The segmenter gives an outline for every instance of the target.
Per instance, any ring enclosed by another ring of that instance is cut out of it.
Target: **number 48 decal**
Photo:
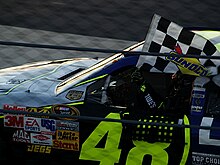
[[[119,161],[121,153],[121,149],[119,149],[119,145],[121,137],[122,131],[122,124],[118,122],[114,122],[102,121],[95,129],[83,144],[82,147],[80,155],[80,159],[83,160],[100,161],[100,165],[114,165],[115,163],[119,163]],[[145,154],[146,155],[151,155],[152,158],[151,165],[161,165],[161,161],[164,165],[168,164],[168,154],[165,150],[168,146],[169,148],[170,143],[154,142],[156,143],[149,143],[145,141],[133,141],[134,147],[129,151],[126,162],[126,165],[132,165],[136,164],[138,165],[142,164],[143,159]],[[97,145],[102,139],[107,133],[107,137],[104,148],[96,148]],[[105,118],[109,118],[120,119],[120,114],[116,113],[111,113]],[[186,162],[182,160],[180,164],[184,164]]]
[[[80,155],[80,159],[98,161],[100,161],[100,165],[108,165],[116,163],[118,163],[120,158],[121,150],[119,149],[118,148],[121,136],[122,131],[122,127],[121,123],[115,122],[110,122],[102,121],[91,134],[85,142],[83,143]],[[95,147],[104,136],[107,132],[108,134],[107,139],[105,144],[105,148],[95,148]],[[114,113],[112,113],[107,116],[107,118],[121,119],[120,118],[119,114]]]

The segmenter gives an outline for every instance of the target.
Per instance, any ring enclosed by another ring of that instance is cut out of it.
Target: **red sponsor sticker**
[[[31,141],[32,144],[48,145],[52,146],[52,135],[49,135],[37,133],[30,133]]]
[[[53,148],[58,149],[71,150],[75,151],[79,151],[79,142],[77,141],[72,141],[58,140],[53,140]]]
[[[7,127],[22,128],[24,128],[24,117],[25,116],[21,115],[5,114],[4,117],[4,126]]]
[[[14,105],[10,105],[7,104],[3,105],[3,109],[6,110],[11,110],[22,111],[26,111],[26,107]]]
[[[48,136],[41,134],[33,136],[34,138],[38,140],[43,141],[50,139]]]

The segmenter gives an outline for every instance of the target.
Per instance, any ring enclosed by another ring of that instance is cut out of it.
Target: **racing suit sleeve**
[[[152,87],[145,79],[144,81],[140,82],[135,82],[131,83],[130,101],[130,102],[128,105],[128,110],[132,117],[133,115],[134,119],[138,119],[142,118],[147,115],[151,114],[155,114],[158,113],[158,108],[160,104],[161,100],[161,98]]]
[[[190,108],[190,102],[192,91],[192,86],[194,79],[195,81],[195,76],[185,75],[178,73],[177,77],[176,78],[172,80],[172,83],[170,87],[169,92],[167,96],[164,101],[164,111],[177,115],[179,115],[181,116],[185,114],[189,114]]]

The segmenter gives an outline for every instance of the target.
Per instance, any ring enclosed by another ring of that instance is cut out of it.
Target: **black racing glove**
[[[131,76],[131,82],[134,83],[138,83],[143,82],[144,79],[142,74],[140,70],[138,70],[138,69],[134,71]]]

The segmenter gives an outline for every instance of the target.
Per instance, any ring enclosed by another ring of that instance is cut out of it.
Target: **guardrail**
[[[199,129],[216,130],[220,130],[220,127],[204,126],[195,125],[181,124],[171,124],[167,123],[151,122],[147,122],[134,120],[120,119],[107,118],[88,116],[75,116],[69,115],[51,114],[44,113],[30,112],[22,111],[10,110],[6,110],[0,109],[0,113],[2,113],[2,115],[9,113],[10,114],[30,115],[32,115],[36,117],[45,116],[51,117],[54,118],[61,118],[66,119],[64,118],[73,119],[77,119],[83,121],[100,121],[117,122],[125,124],[140,125],[159,126],[173,127],[184,128],[194,128]]]
[[[220,59],[220,56],[212,56],[208,55],[204,56],[192,54],[177,54],[179,55],[168,53],[156,53],[140,51],[129,51],[119,50],[105,49],[97,48],[79,47],[67,46],[59,45],[41,44],[28,43],[18,42],[4,41],[0,41],[0,45],[11,46],[16,46],[27,47],[48,49],[67,50],[77,51],[86,52],[90,52],[109,53],[120,53],[128,55],[141,55],[160,56],[167,56],[174,57],[191,58],[210,59]]]

